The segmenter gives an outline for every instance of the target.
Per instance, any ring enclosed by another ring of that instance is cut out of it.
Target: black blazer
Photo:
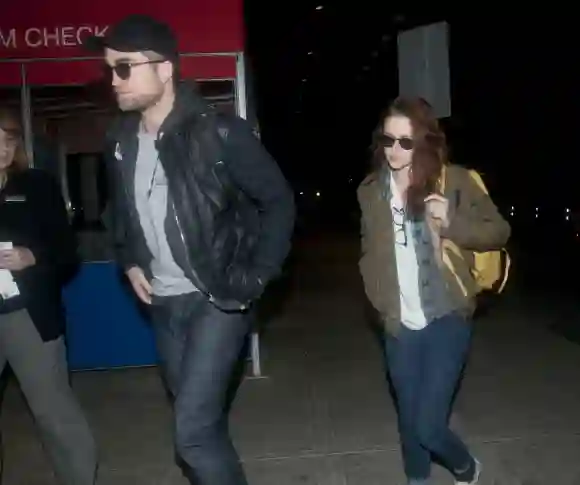
[[[64,333],[65,318],[61,294],[63,285],[73,277],[78,269],[79,261],[75,236],[69,223],[65,206],[59,185],[49,173],[35,169],[29,169],[24,171],[11,174],[4,189],[0,193],[0,242],[12,242],[14,246],[21,246],[29,248],[35,256],[36,264],[21,271],[14,271],[13,275],[21,295],[4,301],[0,297],[0,314],[26,308],[44,341],[56,339]]]

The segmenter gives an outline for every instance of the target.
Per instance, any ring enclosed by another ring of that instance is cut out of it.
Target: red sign
[[[63,60],[61,61],[41,61],[26,63],[25,67],[27,83],[33,86],[62,85],[77,85],[99,80],[103,75],[103,65],[101,61],[95,60]],[[218,79],[235,78],[236,66],[235,57],[225,56],[210,57],[182,57],[180,64],[180,70],[182,78],[193,79]],[[12,86],[21,84],[21,67],[19,63],[0,63],[0,86]]]
[[[88,55],[80,45],[87,36],[104,34],[109,26],[129,14],[139,13],[151,15],[171,25],[177,34],[181,53],[205,53],[238,52],[244,50],[243,0],[108,0],[85,2],[78,0],[22,0],[8,8],[4,8],[0,17],[0,59],[70,58]]]
[[[21,67],[19,64],[0,64],[0,86],[17,86],[21,84],[21,80],[22,76]]]

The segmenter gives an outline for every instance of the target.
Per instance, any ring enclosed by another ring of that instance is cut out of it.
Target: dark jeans
[[[160,362],[166,383],[173,398],[176,451],[190,483],[198,485],[246,485],[247,481],[229,435],[226,402],[234,373],[250,326],[250,319],[247,314],[222,312],[215,307],[200,293],[170,297],[155,297],[151,311]]]
[[[423,330],[411,330],[403,326],[396,338],[390,336],[386,337],[386,357],[390,375],[397,399],[399,419],[399,427],[405,472],[409,480],[420,482],[427,479],[430,474],[432,454],[441,460],[442,464],[456,475],[473,466],[473,460],[465,445],[449,428],[449,416],[454,395],[469,349],[471,337],[471,325],[458,315],[452,314],[432,322]]]

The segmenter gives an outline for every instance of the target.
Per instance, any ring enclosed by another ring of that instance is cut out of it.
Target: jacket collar
[[[192,81],[181,81],[176,90],[176,98],[174,103],[174,107],[162,124],[159,131],[159,137],[162,138],[163,134],[174,130],[185,121],[191,121],[203,116],[207,116],[211,109],[199,92],[197,86]],[[128,136],[133,136],[138,133],[141,117],[140,113],[134,112],[119,113],[107,135],[109,140],[118,141]]]

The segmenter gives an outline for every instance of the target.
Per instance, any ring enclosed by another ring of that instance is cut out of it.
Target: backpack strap
[[[445,164],[443,164],[439,180],[439,190],[441,194],[445,193],[446,186],[447,172],[447,168]]]
[[[489,195],[488,189],[487,188],[479,172],[475,170],[471,169],[473,170],[469,170],[469,174],[471,178],[475,181],[479,188],[487,195]]]

